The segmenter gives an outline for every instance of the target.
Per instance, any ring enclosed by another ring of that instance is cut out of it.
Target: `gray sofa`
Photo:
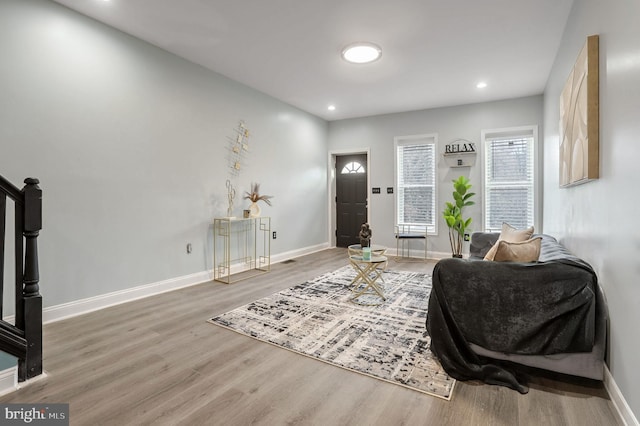
[[[603,380],[608,315],[606,301],[593,270],[587,263],[573,255],[551,236],[541,234],[541,250],[538,262],[525,263],[483,261],[483,257],[497,240],[499,233],[477,233],[472,235],[469,259],[443,259],[435,265],[426,326],[431,338],[431,349],[451,376],[461,380],[478,379],[493,384],[505,385],[524,393],[528,391],[518,364],[596,380]]]

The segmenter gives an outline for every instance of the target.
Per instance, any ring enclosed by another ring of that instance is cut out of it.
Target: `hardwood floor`
[[[457,382],[452,401],[446,401],[332,366],[249,338],[206,322],[211,317],[345,265],[346,250],[331,249],[272,266],[271,273],[229,285],[213,282],[182,289],[47,325],[44,329],[44,366],[48,377],[32,382],[18,391],[0,398],[2,403],[51,402],[69,402],[71,425],[245,425],[249,424],[374,425],[617,425],[613,407],[600,383],[533,378],[527,396],[505,388],[474,382]],[[432,270],[433,264],[391,262],[388,268],[400,270]]]

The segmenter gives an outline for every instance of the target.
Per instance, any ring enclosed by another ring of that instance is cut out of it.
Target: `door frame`
[[[337,156],[341,156],[357,154],[363,154],[367,156],[367,185],[367,221],[370,221],[370,198],[371,190],[370,186],[371,178],[371,162],[370,147],[360,148],[342,150],[329,150],[328,157],[327,183],[328,187],[328,215],[329,221],[328,238],[329,246],[335,249],[337,241],[335,233],[337,228],[336,207],[335,199],[336,195],[336,169],[335,165]]]

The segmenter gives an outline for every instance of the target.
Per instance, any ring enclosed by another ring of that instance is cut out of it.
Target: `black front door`
[[[358,155],[336,156],[336,222],[337,226],[336,243],[337,247],[346,247],[353,244],[359,244],[359,233],[361,224],[367,222],[367,154],[359,154]]]

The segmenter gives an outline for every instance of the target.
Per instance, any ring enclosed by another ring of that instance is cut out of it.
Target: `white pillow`
[[[487,253],[484,258],[484,260],[493,260],[500,241],[512,242],[513,243],[518,242],[522,242],[530,239],[534,231],[534,227],[532,226],[526,229],[518,230],[512,226],[505,222],[503,222],[501,233],[497,241],[494,245]]]

